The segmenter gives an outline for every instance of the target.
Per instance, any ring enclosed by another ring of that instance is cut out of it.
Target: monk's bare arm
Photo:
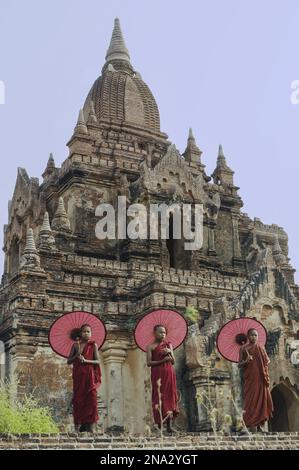
[[[248,353],[246,359],[243,359],[245,348],[243,347],[241,347],[239,353],[239,361],[238,366],[239,368],[243,367],[249,363],[250,357]]]
[[[150,344],[147,349],[147,366],[150,367],[158,365],[160,365],[166,362],[170,362],[171,359],[168,357],[167,356],[161,360],[157,361],[152,361],[152,348]]]
[[[79,354],[78,347],[77,348],[74,344],[71,349],[70,354],[67,360],[67,364],[69,365],[73,363],[78,356],[79,358]]]
[[[172,345],[170,343],[170,350],[171,352],[169,353],[171,357],[172,361],[171,360],[172,364],[175,364],[175,359]]]
[[[100,365],[100,359],[98,349],[98,347],[95,343],[94,345],[94,359],[92,360],[88,360],[84,358],[83,358],[82,362],[84,363],[96,365]]]

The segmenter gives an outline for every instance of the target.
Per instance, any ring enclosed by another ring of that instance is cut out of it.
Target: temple
[[[133,334],[134,325],[141,316],[157,307],[175,309],[185,316],[189,324],[188,338],[176,352],[176,368],[181,411],[177,424],[187,431],[209,431],[212,426],[207,397],[218,411],[217,420],[229,414],[236,421],[239,412],[241,383],[237,366],[224,360],[218,353],[215,342],[217,331],[228,320],[242,316],[256,317],[268,330],[267,351],[271,359],[270,369],[271,389],[275,411],[269,427],[274,431],[299,431],[299,287],[294,280],[294,270],[288,257],[288,235],[279,225],[266,225],[257,218],[252,219],[242,211],[243,203],[224,149],[220,144],[212,176],[206,173],[202,152],[190,128],[185,151],[181,154],[160,128],[159,110],[154,96],[138,71],[134,68],[117,18],[101,75],[95,80],[79,113],[73,134],[68,141],[69,154],[59,168],[51,153],[40,182],[38,178],[30,177],[24,168],[19,168],[14,193],[8,205],[8,222],[4,229],[5,266],[0,289],[0,339],[4,347],[0,350],[1,378],[19,376],[19,394],[31,392],[52,410],[61,429],[71,429],[71,371],[66,362],[52,351],[48,342],[49,327],[56,318],[66,312],[84,310],[98,315],[107,325],[108,334],[101,352],[102,384],[98,396],[100,424],[103,428],[142,433],[152,424],[150,374],[144,353],[136,347]],[[145,240],[131,239],[99,240],[94,232],[98,219],[94,211],[102,201],[117,207],[118,196],[124,196],[128,204],[203,204],[203,245],[200,250],[185,251],[184,240],[175,239],[170,229],[170,239]]]

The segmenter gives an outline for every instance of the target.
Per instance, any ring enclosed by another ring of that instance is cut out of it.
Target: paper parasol
[[[48,337],[49,343],[52,349],[61,356],[67,358],[76,339],[79,334],[81,326],[85,324],[90,325],[92,332],[91,340],[95,341],[99,349],[103,344],[106,337],[106,329],[104,323],[95,315],[88,312],[80,311],[75,311],[63,315],[56,320],[51,326]]]
[[[236,319],[230,321],[223,326],[217,336],[217,348],[221,355],[226,359],[232,362],[239,362],[239,352],[241,345],[247,343],[247,333],[249,329],[254,328],[258,334],[258,344],[265,345],[267,337],[267,332],[264,326],[258,321],[249,317],[244,317]]]
[[[182,315],[175,311],[162,309],[153,311],[147,314],[140,319],[137,324],[134,331],[135,341],[139,348],[146,352],[147,346],[152,343],[155,339],[153,332],[154,326],[159,325],[165,326],[167,332],[165,340],[170,342],[174,349],[180,346],[183,342],[187,334],[188,327],[185,319]]]

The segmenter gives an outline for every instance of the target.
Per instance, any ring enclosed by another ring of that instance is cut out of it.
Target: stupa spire
[[[108,63],[114,60],[122,60],[130,63],[130,57],[129,52],[126,46],[124,38],[121,30],[119,18],[115,18],[114,23],[114,27],[109,47],[105,58],[107,63]]]

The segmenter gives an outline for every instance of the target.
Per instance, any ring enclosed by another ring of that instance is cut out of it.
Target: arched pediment
[[[144,161],[141,166],[141,175],[139,183],[149,190],[159,192],[164,190],[170,194],[176,194],[183,198],[184,196],[189,197],[198,203],[204,203],[205,197],[204,188],[203,186],[204,182],[202,176],[195,178],[190,171],[188,166],[185,161],[180,155],[174,144],[170,145],[166,153],[154,168],[149,168]]]

